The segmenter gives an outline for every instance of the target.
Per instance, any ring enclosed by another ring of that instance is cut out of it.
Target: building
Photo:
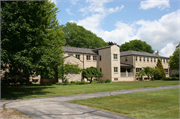
[[[165,57],[159,55],[159,53],[155,54],[148,53],[146,52],[132,51],[128,51],[120,52],[120,48],[116,45],[112,45],[108,46],[95,49],[91,49],[81,48],[62,46],[65,53],[64,55],[65,57],[65,63],[76,64],[78,64],[80,68],[86,69],[87,68],[92,66],[98,68],[104,75],[103,77],[98,80],[101,80],[110,79],[113,81],[133,81],[137,80],[136,76],[135,76],[142,68],[147,66],[151,67],[155,67],[157,62],[157,59],[160,58],[162,62],[164,68],[166,72],[166,76],[169,77],[169,67],[168,62],[169,58]],[[82,80],[81,74],[68,74],[67,77],[70,81]],[[147,77],[144,77],[144,80],[147,80]]]

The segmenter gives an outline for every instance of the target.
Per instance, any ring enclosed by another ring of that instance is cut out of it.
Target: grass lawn
[[[154,87],[170,85],[178,85],[179,83],[179,81],[136,81],[132,82],[114,82],[107,84],[109,83],[97,84],[79,85],[61,85],[43,86],[5,86],[7,87],[2,86],[1,89],[2,91],[7,93],[7,94],[12,96],[11,98],[2,93],[1,98],[2,96],[1,100],[12,99],[20,99],[33,98],[44,97],[59,96],[77,94],[81,94],[97,92],[113,91],[118,90],[133,89],[150,87]]]
[[[103,97],[87,99],[83,100],[78,100],[70,101],[70,102],[88,106],[100,109],[105,110],[116,113],[132,117],[137,118],[177,118],[175,119],[179,118],[179,88],[175,88],[173,89],[167,89],[154,91],[144,92],[135,93],[118,95],[114,96]]]

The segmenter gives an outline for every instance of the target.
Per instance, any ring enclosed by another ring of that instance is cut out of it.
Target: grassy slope
[[[106,97],[93,98],[84,100],[77,100],[71,101],[71,102],[88,106],[105,110],[112,112],[118,113],[124,115],[133,117],[138,118],[178,118],[179,116],[179,88],[174,88],[176,89],[168,89],[155,91],[143,92],[128,94],[119,95]]]
[[[108,84],[97,84],[79,85],[61,85],[43,86],[17,86],[5,87],[1,87],[2,91],[6,92],[11,95],[16,96],[16,98],[20,99],[31,98],[45,97],[56,96],[69,95],[76,94],[80,94],[82,90],[82,94],[87,93],[99,92],[110,91],[118,90],[131,89],[141,88],[150,87],[155,87],[169,85],[175,85],[179,84],[179,81],[137,81],[135,82],[115,82]],[[9,99],[7,98],[2,95],[2,99]]]

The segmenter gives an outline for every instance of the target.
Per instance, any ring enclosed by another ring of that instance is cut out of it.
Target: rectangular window
[[[145,61],[145,56],[144,58],[144,63]]]
[[[156,62],[156,58],[154,58],[154,62]]]
[[[73,54],[68,54],[68,56],[72,56],[71,55],[73,56]]]
[[[136,73],[137,73],[143,69],[141,68],[136,68]]]
[[[125,59],[126,63],[128,60],[126,56]]]
[[[101,73],[102,72],[102,68],[100,68]]]
[[[153,61],[152,57],[151,59],[151,63]]]
[[[165,62],[166,58],[165,60],[164,58],[164,64]]]
[[[118,78],[114,78],[114,81],[118,81]]]
[[[147,62],[149,62],[149,57],[147,57]]]
[[[80,55],[77,55],[76,53],[76,58],[79,59],[80,59]]]
[[[167,58],[166,63],[168,63],[168,59]]]
[[[118,72],[118,67],[114,67],[114,72]]]
[[[168,73],[168,69],[164,69],[166,73],[167,75]]]
[[[117,59],[117,54],[114,54],[114,59]]]
[[[141,58],[140,56],[140,60],[141,62]]]
[[[90,56],[88,54],[86,57],[86,60],[90,60]]]
[[[136,62],[137,60],[137,55],[136,57]]]
[[[93,56],[93,60],[97,60],[97,56]]]
[[[101,60],[101,55],[100,57],[100,62]]]

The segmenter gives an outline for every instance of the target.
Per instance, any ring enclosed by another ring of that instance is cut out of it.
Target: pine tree
[[[159,80],[166,77],[166,73],[163,66],[161,61],[159,57],[158,60],[158,61],[155,68],[157,68],[161,71],[159,72],[161,73],[155,74],[154,78],[157,80]]]

